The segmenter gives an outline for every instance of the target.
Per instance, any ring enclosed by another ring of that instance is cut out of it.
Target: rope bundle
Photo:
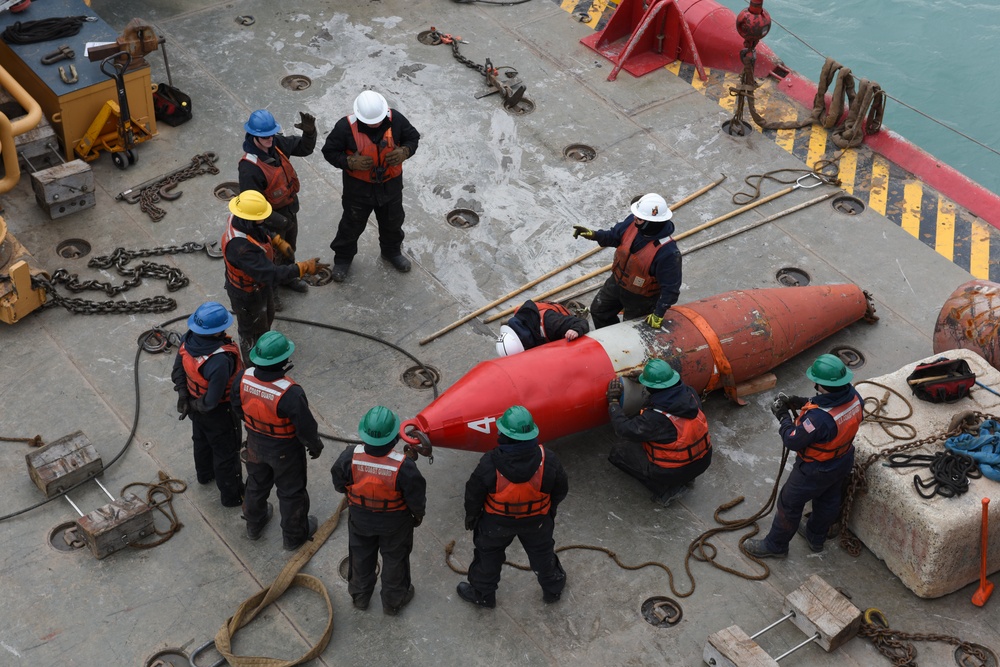
[[[71,17],[55,17],[33,21],[22,22],[18,21],[7,28],[0,36],[9,44],[28,44],[59,39],[76,35],[82,28],[83,23],[94,19],[88,16],[73,16]]]

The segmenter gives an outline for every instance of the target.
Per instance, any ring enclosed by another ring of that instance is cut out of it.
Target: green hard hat
[[[669,388],[679,383],[681,379],[680,374],[675,371],[668,363],[660,359],[653,359],[647,362],[639,378],[639,382],[647,387],[656,389]]]
[[[255,365],[264,366],[275,365],[288,359],[294,351],[295,347],[293,343],[278,331],[268,331],[259,338],[249,354],[249,358]]]
[[[497,420],[497,425],[498,429],[501,433],[514,440],[524,441],[536,438],[539,434],[539,430],[535,423],[529,411],[524,406],[512,406],[504,412],[502,416]]]
[[[394,412],[384,406],[376,406],[369,410],[359,422],[359,432],[361,439],[365,444],[377,447],[389,444],[397,437],[400,425],[400,419]]]
[[[822,386],[837,387],[849,384],[853,377],[853,372],[847,368],[841,359],[831,354],[823,354],[817,358],[806,372],[807,378]]]

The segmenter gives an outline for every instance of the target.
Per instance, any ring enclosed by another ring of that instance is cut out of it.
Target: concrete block
[[[1000,484],[984,478],[971,480],[968,492],[958,497],[922,499],[915,491],[913,479],[916,468],[885,468],[880,459],[867,469],[868,490],[855,498],[849,527],[874,554],[916,595],[923,598],[935,598],[951,593],[979,579],[982,497],[990,497],[990,518],[988,572],[1000,571],[1000,501]],[[935,404],[917,399],[905,381],[918,363],[925,363],[941,357],[966,359],[979,382],[1000,393],[1000,373],[976,353],[966,350],[953,350],[910,363],[896,372],[868,380],[893,389],[908,400],[913,407],[913,415],[906,421],[917,429],[917,440],[945,433],[954,414],[969,410],[1000,416],[1000,397],[976,385],[970,396],[951,404]],[[879,424],[864,422],[855,440],[857,464],[863,463],[870,455],[910,442],[892,438]],[[885,410],[888,417],[905,417],[906,407],[898,397],[891,395]],[[862,396],[882,399],[887,390],[872,384],[863,384],[859,378],[856,383]],[[945,449],[943,439],[905,452],[909,454],[931,454]]]

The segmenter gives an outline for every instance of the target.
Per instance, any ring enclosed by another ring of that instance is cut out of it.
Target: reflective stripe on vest
[[[497,469],[496,474],[497,479],[495,492],[487,495],[484,510],[491,514],[520,518],[533,516],[548,515],[551,505],[550,494],[541,492],[541,487],[544,471],[545,457],[545,449],[540,446],[542,456],[541,461],[533,476],[527,482],[513,483],[505,477]]]
[[[863,403],[859,396],[854,396],[849,402],[829,408],[823,408],[810,401],[805,405],[796,419],[795,423],[798,427],[807,413],[810,409],[819,409],[829,414],[835,421],[837,428],[837,435],[829,442],[810,445],[798,453],[802,461],[811,462],[824,461],[843,456],[850,448],[864,418]]]
[[[275,208],[282,208],[293,203],[295,194],[300,190],[300,184],[296,172],[286,155],[275,146],[275,150],[278,157],[278,165],[273,165],[264,160],[259,159],[257,155],[250,153],[245,153],[242,159],[252,163],[260,169],[266,180],[266,185],[262,193],[267,201]]]
[[[695,418],[690,419],[678,417],[661,410],[652,408],[652,410],[669,418],[678,433],[675,441],[668,443],[663,443],[648,441],[643,443],[644,450],[649,460],[658,467],[669,468],[675,468],[685,466],[703,457],[712,448],[705,414],[700,410]]]
[[[396,487],[398,474],[404,459],[404,454],[394,451],[383,457],[376,457],[366,454],[363,445],[355,446],[352,462],[352,484],[347,485],[347,497],[350,505],[376,512],[384,512],[406,510],[407,506],[401,492]]]
[[[374,144],[369,137],[358,129],[357,118],[353,115],[348,116],[352,133],[357,149],[356,154],[364,155],[372,158],[374,165],[370,170],[346,170],[349,175],[357,179],[367,182],[384,182],[402,175],[402,164],[386,166],[384,160],[385,155],[396,147],[391,127],[391,117],[392,113],[390,109],[386,117],[390,120],[390,127],[386,129],[383,139],[378,145]],[[376,169],[383,170],[380,178],[376,172]],[[348,150],[346,154],[351,155],[356,153]]]
[[[540,332],[543,338],[548,339],[545,327],[545,316],[546,312],[554,312],[561,315],[568,316],[570,315],[568,309],[560,304],[538,301],[540,302],[535,302],[540,314]]]
[[[227,221],[227,226],[221,238],[221,247],[226,270],[227,281],[235,287],[246,292],[257,292],[264,286],[255,281],[247,274],[231,263],[226,254],[226,248],[229,242],[237,238],[242,238],[263,250],[268,260],[273,262],[274,256],[273,248],[269,237],[267,242],[263,243],[246,234],[235,229],[232,224],[234,217],[231,213]]]
[[[241,380],[240,389],[240,398],[244,423],[248,429],[266,436],[282,439],[295,438],[296,430],[290,419],[277,415],[277,407],[280,400],[290,387],[297,384],[287,377],[270,382],[263,381],[255,377],[255,367],[246,370]]]
[[[632,243],[639,232],[635,224],[630,224],[624,234],[620,244],[616,249],[612,267],[612,273],[620,286],[632,293],[642,296],[652,296],[659,293],[660,287],[656,279],[650,272],[650,267],[659,247],[672,240],[669,236],[665,239],[658,239],[648,243],[636,253],[631,252]]]
[[[230,397],[232,381],[236,373],[243,369],[239,349],[234,343],[230,341],[222,345],[210,354],[196,357],[192,356],[186,347],[186,343],[182,343],[179,350],[186,377],[188,392],[192,398],[200,398],[206,394],[209,386],[208,382],[200,372],[201,366],[212,356],[222,353],[229,353],[235,360],[234,370],[228,381],[220,403],[229,401]]]

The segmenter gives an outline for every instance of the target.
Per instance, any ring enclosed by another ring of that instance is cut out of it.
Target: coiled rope
[[[6,28],[0,36],[9,44],[28,44],[58,39],[78,34],[82,28],[83,23],[96,20],[94,17],[84,16],[73,16],[69,17],[55,17],[32,21],[22,22],[18,21]]]

